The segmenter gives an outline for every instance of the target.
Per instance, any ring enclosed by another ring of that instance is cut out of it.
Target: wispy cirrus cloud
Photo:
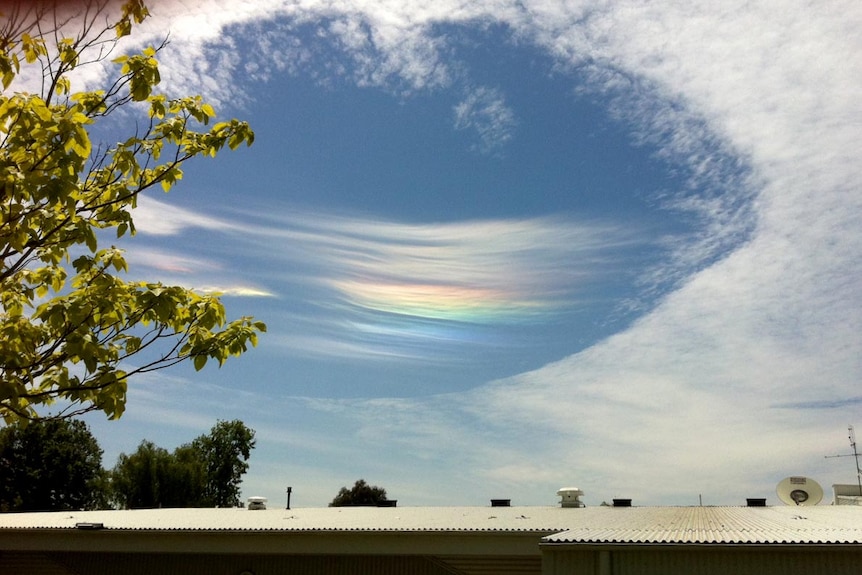
[[[840,483],[842,475],[823,468],[822,459],[843,436],[843,422],[858,416],[854,399],[860,378],[862,254],[859,140],[861,79],[855,57],[862,51],[862,10],[857,2],[839,0],[826,7],[800,1],[696,3],[651,2],[575,3],[534,0],[513,2],[308,2],[300,4],[246,3],[234,21],[220,13],[197,21],[209,33],[253,21],[279,22],[266,46],[290,39],[272,66],[299,71],[316,56],[300,39],[299,27],[310,27],[347,58],[328,57],[329,68],[315,72],[391,89],[400,82],[413,89],[447,86],[463,67],[441,55],[447,39],[438,24],[461,26],[502,24],[516,37],[548,54],[563,73],[578,71],[572,90],[606,99],[610,112],[631,128],[632,138],[656,147],[669,166],[691,175],[688,189],[669,190],[663,205],[697,223],[695,234],[666,238],[675,257],[644,281],[675,286],[656,307],[625,330],[563,360],[456,395],[418,399],[333,401],[336,415],[357,434],[380,440],[356,448],[384,469],[398,459],[405,480],[420,484],[440,479],[457,460],[459,488],[477,493],[497,486],[542,494],[575,480],[597,501],[623,492],[645,502],[693,503],[701,492],[707,502],[738,503],[742,494],[770,493],[776,480],[787,474],[807,473]],[[411,333],[386,324],[386,302],[416,322],[434,319],[427,310],[452,310],[454,301],[471,301],[460,289],[486,290],[501,301],[516,304],[521,293],[558,310],[577,301],[579,272],[590,278],[594,267],[578,268],[578,252],[560,251],[538,228],[573,233],[544,222],[518,236],[511,225],[486,230],[510,238],[506,249],[498,253],[457,225],[419,227],[366,220],[312,218],[310,225],[270,226],[258,241],[288,240],[281,261],[293,264],[271,276],[323,286],[368,330]],[[223,99],[235,84],[208,81],[246,69],[229,57],[217,71],[192,60],[221,45],[190,29],[192,50],[165,55],[173,88],[204,84]],[[490,104],[506,100],[491,95],[464,109],[464,121],[475,128]],[[260,78],[276,72],[260,57],[250,53]],[[553,266],[570,274],[564,281],[548,280]],[[376,453],[381,440],[391,441],[393,455]],[[372,345],[391,350],[395,338],[382,338]],[[214,13],[215,4],[199,4],[200,12]],[[518,254],[554,254],[546,260]],[[531,470],[553,468],[537,479]],[[427,286],[450,290],[434,294]]]
[[[132,268],[141,267],[162,272],[168,275],[179,276],[187,274],[220,273],[225,267],[212,256],[207,257],[197,256],[166,248],[157,248],[139,244],[126,253],[126,259]]]
[[[228,232],[236,226],[227,220],[218,218],[177,206],[168,202],[153,199],[143,195],[138,198],[138,204],[132,213],[133,218],[137,232],[146,235],[165,236],[176,235],[191,228]]]
[[[479,139],[478,150],[484,153],[491,153],[503,147],[511,138],[516,122],[513,110],[506,105],[503,95],[497,90],[485,87],[481,87],[473,90],[460,102],[454,108],[456,129],[463,130],[470,129],[476,131]]]
[[[850,4],[812,11],[809,4],[764,3],[729,6],[618,3],[590,11],[573,21],[558,4],[533,2],[532,20],[519,22],[519,31],[544,45],[570,66],[590,58],[592,90],[620,94],[618,113],[632,123],[635,136],[654,139],[673,160],[693,169],[693,189],[671,201],[702,218],[704,233],[679,251],[680,287],[633,327],[580,353],[536,371],[485,386],[457,399],[469,424],[455,423],[456,429],[482,429],[511,450],[505,457],[519,460],[522,474],[508,479],[526,490],[537,481],[528,470],[551,464],[559,473],[543,487],[548,491],[576,475],[580,486],[603,494],[625,492],[639,499],[657,502],[695,501],[699,492],[729,504],[742,493],[768,493],[783,475],[803,472],[840,482],[840,474],[819,463],[843,433],[835,417],[853,418],[857,383],[861,320],[858,290],[862,236],[854,223],[860,214],[859,165],[847,151],[857,149],[860,112],[846,95],[862,93],[859,76],[846,56],[862,48],[856,29],[862,22],[862,10]],[[501,457],[480,440],[472,445],[467,468],[490,477]],[[447,426],[452,424],[451,404],[424,412]],[[543,439],[535,442],[520,436],[526,428]],[[373,405],[362,424],[375,428]],[[417,449],[428,449],[429,437],[416,438]],[[828,413],[814,414],[810,407],[827,405]],[[721,186],[721,174],[730,175],[731,188]],[[442,461],[450,451],[429,451]],[[806,409],[804,418],[790,408]]]
[[[529,470],[552,465],[558,472],[542,487],[549,491],[574,477],[591,492],[624,492],[650,502],[681,502],[705,493],[708,501],[732,502],[741,493],[767,493],[784,474],[805,473],[839,480],[840,475],[819,463],[841,437],[835,417],[852,418],[854,392],[859,375],[859,275],[862,238],[855,223],[862,207],[853,183],[859,181],[859,164],[849,151],[857,148],[860,113],[846,96],[862,92],[848,54],[859,52],[860,9],[849,4],[813,14],[806,4],[771,3],[724,5],[619,4],[572,13],[551,2],[525,4],[531,16],[513,23],[524,37],[533,38],[567,66],[590,60],[588,90],[619,95],[614,110],[632,125],[633,136],[661,145],[669,160],[692,169],[692,189],[667,198],[668,204],[702,219],[701,232],[679,244],[675,264],[679,289],[628,330],[588,350],[534,372],[481,387],[465,396],[389,404],[384,424],[374,403],[357,402],[349,409],[368,433],[406,441],[402,454],[418,453],[412,460],[446,461],[454,452],[434,439],[471,434],[476,440],[458,448],[459,460],[478,477],[528,490],[537,482]],[[415,430],[404,436],[387,427],[396,411],[412,422],[415,409],[432,421],[418,430],[406,422],[394,428]],[[824,416],[807,409],[803,419],[790,408],[770,409],[785,398],[798,407],[834,405]],[[518,459],[520,474],[498,463],[505,457]],[[505,455],[482,439],[485,434],[510,450]]]
[[[407,224],[367,219],[317,218],[303,218],[300,225],[306,228],[301,234],[310,257],[327,265],[320,281],[339,292],[347,303],[368,309],[420,317],[438,317],[476,319],[482,314],[489,320],[509,309],[509,319],[576,304],[578,292],[621,263],[607,256],[610,250],[634,246],[640,238],[612,224],[580,223],[561,218],[473,221],[431,224]]]
[[[180,248],[157,248],[151,247],[140,241],[135,241],[129,248],[125,257],[134,276],[146,277],[147,281],[159,281],[164,284],[173,285],[181,285],[200,293],[218,294],[235,297],[270,297],[275,295],[270,289],[249,283],[247,279],[213,254],[197,255]]]
[[[260,250],[257,246],[268,245],[267,255],[278,262],[263,273],[268,284],[299,285],[312,290],[318,327],[333,325],[332,329],[314,336],[316,349],[354,355],[361,348],[367,357],[401,355],[415,358],[416,348],[404,349],[405,342],[423,342],[427,345],[469,340],[472,332],[484,326],[534,324],[558,314],[574,311],[597,299],[596,286],[607,277],[623,275],[631,261],[627,251],[648,243],[647,234],[604,222],[581,222],[563,217],[417,224],[313,213],[295,214],[275,220],[261,214],[245,231],[250,243],[236,248],[250,254]],[[336,338],[332,345],[322,345],[323,338]],[[296,336],[285,340],[297,344]]]
[[[131,245],[126,257],[134,274],[144,274],[150,281],[156,278],[163,283],[183,285],[202,293],[218,293],[226,296],[241,297],[268,297],[274,295],[272,291],[258,285],[252,285],[226,261],[212,250],[198,253],[171,243],[169,237],[183,237],[203,231],[210,235],[216,235],[226,242],[240,229],[236,224],[222,218],[206,215],[165,202],[142,196],[132,214],[136,229],[137,239],[122,241],[120,246]],[[166,245],[156,245],[152,240],[167,240]]]
[[[233,216],[209,216],[144,197],[133,215],[140,233],[128,255],[133,269],[154,270],[166,283],[178,283],[202,291],[249,297],[289,295],[303,311],[289,321],[308,325],[297,333],[268,335],[271,343],[299,352],[348,358],[426,360],[441,352],[442,347],[483,341],[481,331],[491,326],[537,325],[606,299],[596,291],[607,278],[630,277],[635,253],[653,241],[647,230],[602,221],[580,221],[559,216],[539,218],[418,223],[390,221],[364,216],[347,216],[267,207],[261,210],[236,212]],[[203,230],[206,234],[205,246],[193,240]],[[238,270],[233,261],[245,262]]]
[[[724,62],[723,43],[698,48],[684,59],[669,51],[659,57],[649,44],[656,38],[655,29],[674,30],[675,46],[694,41],[693,31],[700,16],[670,9],[611,8],[586,2],[569,6],[550,1],[486,3],[405,3],[394,5],[358,0],[343,3],[313,2],[287,5],[269,0],[248,3],[234,13],[215,0],[194,7],[156,1],[149,34],[164,33],[164,22],[178,22],[184,32],[181,51],[164,51],[165,87],[179,92],[200,91],[220,102],[242,102],[246,98],[238,78],[247,73],[264,80],[284,72],[309,74],[323,83],[338,79],[397,92],[452,88],[463,95],[453,103],[453,129],[475,131],[477,151],[497,154],[516,135],[517,113],[499,89],[473,85],[470,68],[457,55],[448,35],[455,29],[502,24],[516,40],[544,49],[561,70],[578,70],[589,82],[572,86],[574,92],[598,94],[610,101],[610,111],[632,127],[632,138],[659,146],[671,164],[685,166],[692,179],[690,190],[671,190],[661,199],[665,206],[697,221],[697,231],[685,237],[668,238],[668,246],[674,253],[673,263],[643,278],[644,283],[662,288],[680,283],[690,271],[704,267],[749,237],[758,216],[751,209],[758,179],[721,130],[714,130],[708,110],[677,89],[680,83],[695,77],[696,69],[670,83],[658,76],[670,69],[681,70],[690,63]],[[624,14],[641,33],[628,44],[618,41],[620,18]],[[722,13],[722,26],[745,21],[747,14],[730,17]],[[222,50],[226,43],[242,42],[242,49]],[[728,71],[730,81],[737,81],[738,68]],[[236,61],[223,61],[225,51],[235,55]],[[220,58],[218,66],[205,63]],[[258,38],[252,44],[240,38]],[[725,101],[738,102],[738,95]]]

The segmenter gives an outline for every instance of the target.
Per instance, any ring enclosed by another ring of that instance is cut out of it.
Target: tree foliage
[[[215,507],[231,507],[240,505],[240,486],[243,476],[247,470],[251,450],[255,445],[255,432],[247,427],[239,420],[219,421],[212,429],[210,434],[201,436],[192,443],[192,448],[198,452],[203,463],[206,481],[205,486],[205,501]]]
[[[247,461],[255,444],[254,431],[248,428],[240,420],[228,421],[219,421],[208,434],[200,436],[190,443],[180,446],[171,453],[145,440],[139,446],[136,452],[129,455],[121,454],[111,474],[112,496],[116,505],[122,508],[212,507],[231,507],[239,505],[239,487],[248,468]]]
[[[117,506],[124,508],[193,507],[203,506],[204,486],[204,477],[203,466],[198,453],[187,446],[181,446],[171,453],[149,441],[143,440],[135,452],[129,455],[121,454],[111,474],[111,488],[113,500]]]
[[[32,422],[26,425],[18,424],[0,428],[0,511],[54,511],[104,508],[107,504],[106,476],[101,464],[102,450],[86,424],[79,420],[55,420]]]
[[[162,492],[165,481],[165,471],[170,455],[166,450],[158,447],[150,441],[144,440],[133,454],[129,455],[121,453],[111,475],[111,486],[114,499],[119,506],[125,508],[152,508],[161,506],[163,496]]]
[[[128,0],[117,13],[107,0],[89,0],[79,14],[65,15],[41,8],[51,3],[38,3],[3,14],[0,31],[0,253],[0,415],[8,422],[41,417],[38,409],[62,399],[61,416],[97,409],[116,419],[124,411],[127,381],[134,376],[189,360],[200,370],[210,358],[221,364],[230,356],[244,353],[266,326],[247,317],[228,322],[219,297],[161,283],[124,280],[128,267],[122,250],[101,245],[109,229],[118,237],[136,233],[132,213],[140,194],[152,188],[167,191],[183,177],[182,164],[194,157],[214,157],[220,150],[253,143],[254,134],[246,123],[235,120],[217,121],[215,109],[197,96],[171,99],[155,90],[159,82],[158,47],[151,46],[136,54],[112,54],[118,41],[149,15],[141,0]],[[135,132],[114,144],[94,144],[90,135],[119,111],[143,114]],[[100,89],[73,92],[72,74],[89,65],[105,64],[113,55],[114,72]],[[40,93],[13,91],[24,70],[42,79]]]
[[[329,505],[331,507],[356,506],[377,506],[382,502],[387,500],[386,490],[380,487],[368,485],[364,479],[357,480],[352,488],[342,487],[339,492]]]

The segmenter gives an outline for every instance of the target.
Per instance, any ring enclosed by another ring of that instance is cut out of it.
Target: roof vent
[[[566,508],[581,508],[585,506],[583,502],[578,498],[584,495],[583,491],[576,487],[565,487],[557,490],[557,495],[561,497],[561,507]]]
[[[613,507],[631,507],[632,505],[632,499],[615,499],[617,498],[613,499]]]
[[[510,499],[492,499],[490,500],[491,504],[491,507],[510,507],[511,501]]]
[[[267,498],[259,496],[253,496],[248,498],[247,509],[250,510],[262,510],[266,509]]]
[[[104,529],[104,523],[86,522],[77,522],[75,525],[76,528],[82,530],[97,530]]]
[[[747,498],[746,501],[748,507],[766,507],[766,498]]]

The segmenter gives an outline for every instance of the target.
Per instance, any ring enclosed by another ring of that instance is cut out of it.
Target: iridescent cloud
[[[301,211],[289,206],[244,209],[229,220],[193,212],[148,199],[134,214],[144,236],[177,236],[173,244],[182,245],[185,234],[207,229],[207,250],[202,254],[176,253],[173,248],[156,248],[135,244],[132,263],[160,270],[167,281],[233,296],[271,297],[275,292],[290,293],[302,316],[309,315],[309,330],[297,337],[312,341],[315,354],[353,357],[360,348],[364,357],[401,357],[411,359],[440,352],[439,345],[489,342],[485,328],[541,323],[595,301],[595,286],[631,266],[630,248],[645,246],[647,234],[630,226],[560,217],[473,220],[456,222],[408,223],[373,218]],[[228,263],[233,260],[246,262],[241,268]]]
[[[517,295],[506,291],[481,287],[419,283],[379,283],[372,281],[343,281],[335,280],[329,284],[342,293],[347,300],[354,305],[371,310],[423,318],[484,323],[507,319],[516,320],[518,316],[529,315],[552,307],[550,302],[518,300]]]
[[[621,274],[631,265],[630,248],[644,245],[646,234],[607,223],[578,221],[570,218],[556,217],[433,223],[408,223],[289,210],[270,209],[241,217],[246,229],[233,237],[250,239],[247,258],[264,251],[275,260],[265,267],[263,284],[298,287],[286,289],[295,295],[303,290],[309,306],[309,332],[302,337],[316,337],[315,352],[339,356],[348,348],[379,349],[406,358],[440,355],[444,345],[487,342],[495,337],[485,331],[492,326],[513,326],[554,321],[557,316],[583,307],[586,301],[595,302],[597,285],[615,274]],[[378,357],[377,353],[367,352],[366,357]]]

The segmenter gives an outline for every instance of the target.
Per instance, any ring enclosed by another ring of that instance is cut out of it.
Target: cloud
[[[272,297],[276,295],[269,291],[258,288],[247,286],[232,286],[228,287],[214,286],[196,286],[191,288],[200,293],[215,294],[230,297]]]
[[[132,268],[142,267],[163,272],[168,276],[179,277],[183,275],[207,272],[219,272],[223,269],[223,265],[211,258],[198,257],[166,249],[152,248],[134,241],[134,248],[130,248],[126,253],[126,259]]]
[[[143,234],[162,236],[176,235],[189,228],[199,228],[207,230],[230,231],[235,225],[227,221],[182,208],[170,203],[157,200],[144,196],[139,196],[137,206],[132,213],[137,232]]]
[[[851,31],[862,16],[857,6],[813,13],[804,5],[677,6],[654,3],[647,5],[621,4],[594,14],[580,31],[590,55],[629,73],[650,87],[649,115],[639,106],[625,116],[650,128],[662,121],[666,150],[678,161],[709,168],[702,132],[687,132],[688,118],[699,118],[708,138],[745,160],[758,193],[743,213],[722,207],[741,199],[732,189],[722,191],[730,200],[708,195],[692,198],[710,226],[704,239],[722,243],[722,235],[749,229],[743,242],[723,243],[721,259],[684,280],[684,284],[631,329],[559,363],[476,392],[476,409],[497,430],[501,421],[541,427],[570,439],[572,455],[563,462],[601,486],[601,479],[664,501],[686,489],[728,493],[721,481],[764,490],[795,466],[817,470],[817,460],[830,449],[836,413],[799,419],[798,414],[769,409],[781,401],[828,401],[855,395],[862,318],[858,289],[862,235],[853,226],[861,208],[855,188],[860,168],[846,156],[862,115],[845,97],[862,89],[845,55],[860,48],[860,36]],[[521,448],[518,453],[527,463],[549,455],[552,451]],[[568,41],[561,31],[542,40],[561,53]],[[622,463],[641,478],[628,477]]]
[[[351,401],[338,415],[355,425],[357,436],[390,440],[406,481],[436,481],[457,461],[463,491],[501,487],[548,491],[573,481],[597,499],[625,493],[644,503],[697,501],[731,503],[751,494],[768,493],[781,476],[812,471],[837,480],[841,475],[821,467],[822,455],[834,452],[836,418],[853,418],[860,375],[862,255],[859,137],[862,79],[855,61],[862,50],[862,10],[858,2],[838,1],[825,8],[800,1],[693,3],[654,2],[564,3],[536,0],[513,2],[308,2],[283,6],[249,2],[234,23],[276,19],[287,38],[320,19],[322,36],[339,40],[338,48],[353,59],[333,71],[367,86],[402,82],[411,89],[446,86],[454,77],[441,52],[447,41],[438,25],[504,24],[519,39],[547,52],[563,72],[577,70],[586,80],[581,92],[609,98],[610,110],[631,127],[633,139],[656,145],[668,163],[691,174],[690,188],[667,196],[665,205],[694,219],[700,231],[684,240],[669,238],[675,259],[646,280],[676,286],[656,307],[624,331],[554,364],[453,396],[397,401]],[[378,320],[391,312],[381,301],[413,318],[436,319],[456,301],[478,302],[470,293],[491,294],[529,317],[521,298],[558,310],[577,303],[579,278],[590,281],[599,251],[561,252],[543,231],[549,228],[587,241],[595,236],[549,222],[488,222],[471,225],[416,226],[394,223],[320,218],[288,230],[269,229],[258,241],[288,236],[309,250],[288,252],[301,279],[329,287],[345,307]],[[208,41],[230,24],[212,3],[184,7],[212,13],[180,41],[168,77],[175,88],[200,84],[201,75],[218,80],[202,85],[227,102],[227,78],[243,68],[235,57],[206,65]],[[456,110],[456,119],[499,140],[494,121],[505,116],[505,96],[492,91],[467,97]],[[310,57],[308,52],[288,43],[275,65]],[[818,405],[836,405],[823,413],[774,407],[779,404]],[[378,442],[356,450],[386,463]],[[481,237],[505,237],[499,253]],[[563,280],[550,279],[552,266],[567,271]],[[580,255],[592,263],[579,268]]]
[[[634,256],[651,242],[650,232],[631,225],[557,217],[418,223],[390,221],[364,216],[338,215],[267,206],[259,211],[246,207],[230,216],[214,217],[142,197],[134,218],[141,233],[129,243],[128,261],[134,274],[202,291],[258,298],[290,293],[285,325],[298,326],[266,337],[267,343],[293,355],[338,357],[372,361],[439,362],[452,361],[472,347],[489,345],[493,337],[502,346],[505,339],[488,331],[492,327],[538,326],[566,314],[582,312],[598,301],[612,302],[600,293],[600,285],[610,278],[630,278],[632,266],[642,266]],[[193,240],[205,229],[206,244]]]
[[[500,148],[512,138],[512,132],[516,124],[513,111],[507,106],[501,93],[497,90],[481,87],[474,90],[463,100],[454,107],[455,127],[460,130],[471,129],[477,131],[480,142],[477,149],[484,153],[490,153]]]
[[[491,321],[501,313],[511,319],[574,303],[572,297],[579,288],[596,280],[603,266],[622,265],[604,260],[609,249],[633,245],[637,239],[622,230],[606,224],[579,224],[551,218],[540,218],[532,220],[475,221],[433,224],[405,224],[367,220],[321,220],[319,229],[310,231],[311,246],[306,252],[327,263],[331,276],[321,280],[341,294],[345,302],[368,310],[387,311],[420,317],[458,319],[462,314],[478,321]]]
[[[127,248],[126,259],[130,267],[130,273],[135,277],[146,278],[147,282],[158,281],[167,285],[181,285],[199,293],[210,294],[218,294],[229,297],[271,297],[275,295],[271,290],[252,284],[214,256],[199,256],[175,250],[153,248],[135,241]]]
[[[602,280],[627,273],[632,251],[649,240],[647,233],[602,222],[582,222],[558,217],[418,224],[282,210],[293,216],[274,218],[271,210],[249,223],[243,237],[233,248],[252,254],[267,245],[274,263],[261,281],[273,285],[296,285],[296,290],[309,290],[315,321],[308,320],[310,331],[283,340],[317,354],[330,353],[346,356],[414,358],[441,352],[439,347],[475,341],[484,326],[538,324],[556,315],[583,308],[597,297],[595,291]]]
[[[276,73],[307,73],[327,84],[337,78],[395,91],[437,90],[455,84],[465,95],[453,106],[455,127],[477,132],[476,150],[494,154],[515,136],[516,118],[501,90],[471,84],[469,67],[457,57],[447,34],[457,27],[479,27],[501,24],[519,41],[548,51],[561,69],[576,69],[590,80],[578,88],[613,99],[609,111],[632,126],[634,139],[658,145],[672,165],[683,165],[692,175],[691,189],[686,193],[672,193],[663,198],[665,206],[691,217],[698,231],[684,238],[667,238],[675,258],[641,279],[658,293],[683,281],[689,273],[710,264],[749,238],[758,218],[752,209],[759,174],[752,174],[744,153],[730,144],[729,137],[711,123],[710,111],[674,87],[697,73],[684,68],[691,62],[700,67],[729,60],[721,50],[733,48],[731,39],[696,48],[684,59],[671,49],[660,54],[648,44],[672,35],[676,47],[696,42],[697,33],[715,33],[697,26],[712,21],[714,14],[690,14],[673,9],[659,10],[624,4],[616,9],[591,4],[563,5],[555,2],[435,3],[408,2],[396,4],[358,1],[341,3],[313,2],[288,5],[262,0],[231,8],[214,1],[187,5],[157,2],[150,30],[164,32],[166,21],[184,31],[176,40],[178,50],[165,54],[165,84],[171,92],[204,91],[206,96],[222,102],[244,103],[241,75],[247,72],[262,80]],[[732,33],[736,24],[750,18],[743,9],[731,15],[716,9],[720,30]],[[668,82],[658,75],[685,69],[686,75]],[[626,44],[625,25],[642,32]],[[226,51],[235,59],[224,61]],[[217,65],[204,64],[215,57]],[[726,99],[737,103],[739,95]]]
[[[172,44],[160,56],[164,71],[162,77],[166,89],[170,94],[203,93],[209,100],[219,103],[242,104],[251,96],[235,82],[237,75],[247,72],[259,79],[270,78],[274,71],[309,69],[306,65],[313,60],[337,75],[344,75],[360,85],[400,87],[407,91],[447,85],[450,80],[450,72],[439,52],[440,40],[426,33],[428,26],[441,16],[440,11],[429,6],[420,15],[414,10],[392,10],[393,6],[379,7],[372,3],[358,2],[335,5],[325,1],[291,4],[270,0],[237,3],[226,0],[207,0],[194,3],[154,0],[150,7],[152,18],[143,24],[137,37],[138,45],[160,41],[169,31]],[[338,45],[346,59],[341,61],[325,55],[322,43],[308,45],[314,38]],[[296,39],[301,36],[304,46],[298,45]]]
[[[835,416],[852,417],[853,404],[840,403],[856,393],[862,319],[859,295],[862,236],[858,230],[860,165],[854,158],[861,116],[850,94],[862,93],[851,55],[860,52],[862,11],[851,3],[814,12],[804,3],[686,5],[626,3],[569,13],[552,3],[524,3],[530,17],[511,22],[519,34],[543,46],[564,65],[588,64],[592,91],[618,96],[615,111],[633,125],[633,134],[661,146],[668,159],[693,170],[692,190],[667,202],[702,219],[703,231],[690,246],[679,246],[677,290],[631,328],[563,361],[458,396],[388,405],[384,423],[377,403],[360,401],[350,409],[366,435],[402,439],[401,457],[464,461],[471,474],[502,478],[528,489],[537,482],[530,469],[552,466],[557,480],[585,482],[588,492],[625,493],[654,502],[695,501],[697,493],[707,493],[707,501],[733,502],[744,494],[768,492],[779,478],[800,469],[824,472],[817,462],[834,449]],[[797,411],[770,408],[786,400],[799,403],[834,402],[839,412],[800,418]],[[513,476],[511,466],[494,466],[503,453],[483,438],[490,435],[524,471]],[[359,303],[368,299],[351,285],[338,288]],[[466,435],[474,439],[450,449],[449,442]]]
[[[779,402],[771,406],[775,408],[790,409],[832,409],[856,406],[862,404],[862,397],[850,397],[838,399],[797,402]]]
[[[272,297],[274,292],[262,286],[253,284],[234,269],[218,250],[206,249],[205,254],[195,254],[195,242],[173,241],[170,246],[157,246],[152,241],[165,237],[184,238],[184,234],[200,229],[207,230],[211,241],[209,249],[221,242],[229,242],[239,227],[224,220],[204,215],[163,202],[141,197],[133,214],[138,235],[133,239],[125,238],[115,243],[127,250],[125,255],[133,277],[140,277],[170,285],[181,285],[201,293],[216,293],[230,297]]]

